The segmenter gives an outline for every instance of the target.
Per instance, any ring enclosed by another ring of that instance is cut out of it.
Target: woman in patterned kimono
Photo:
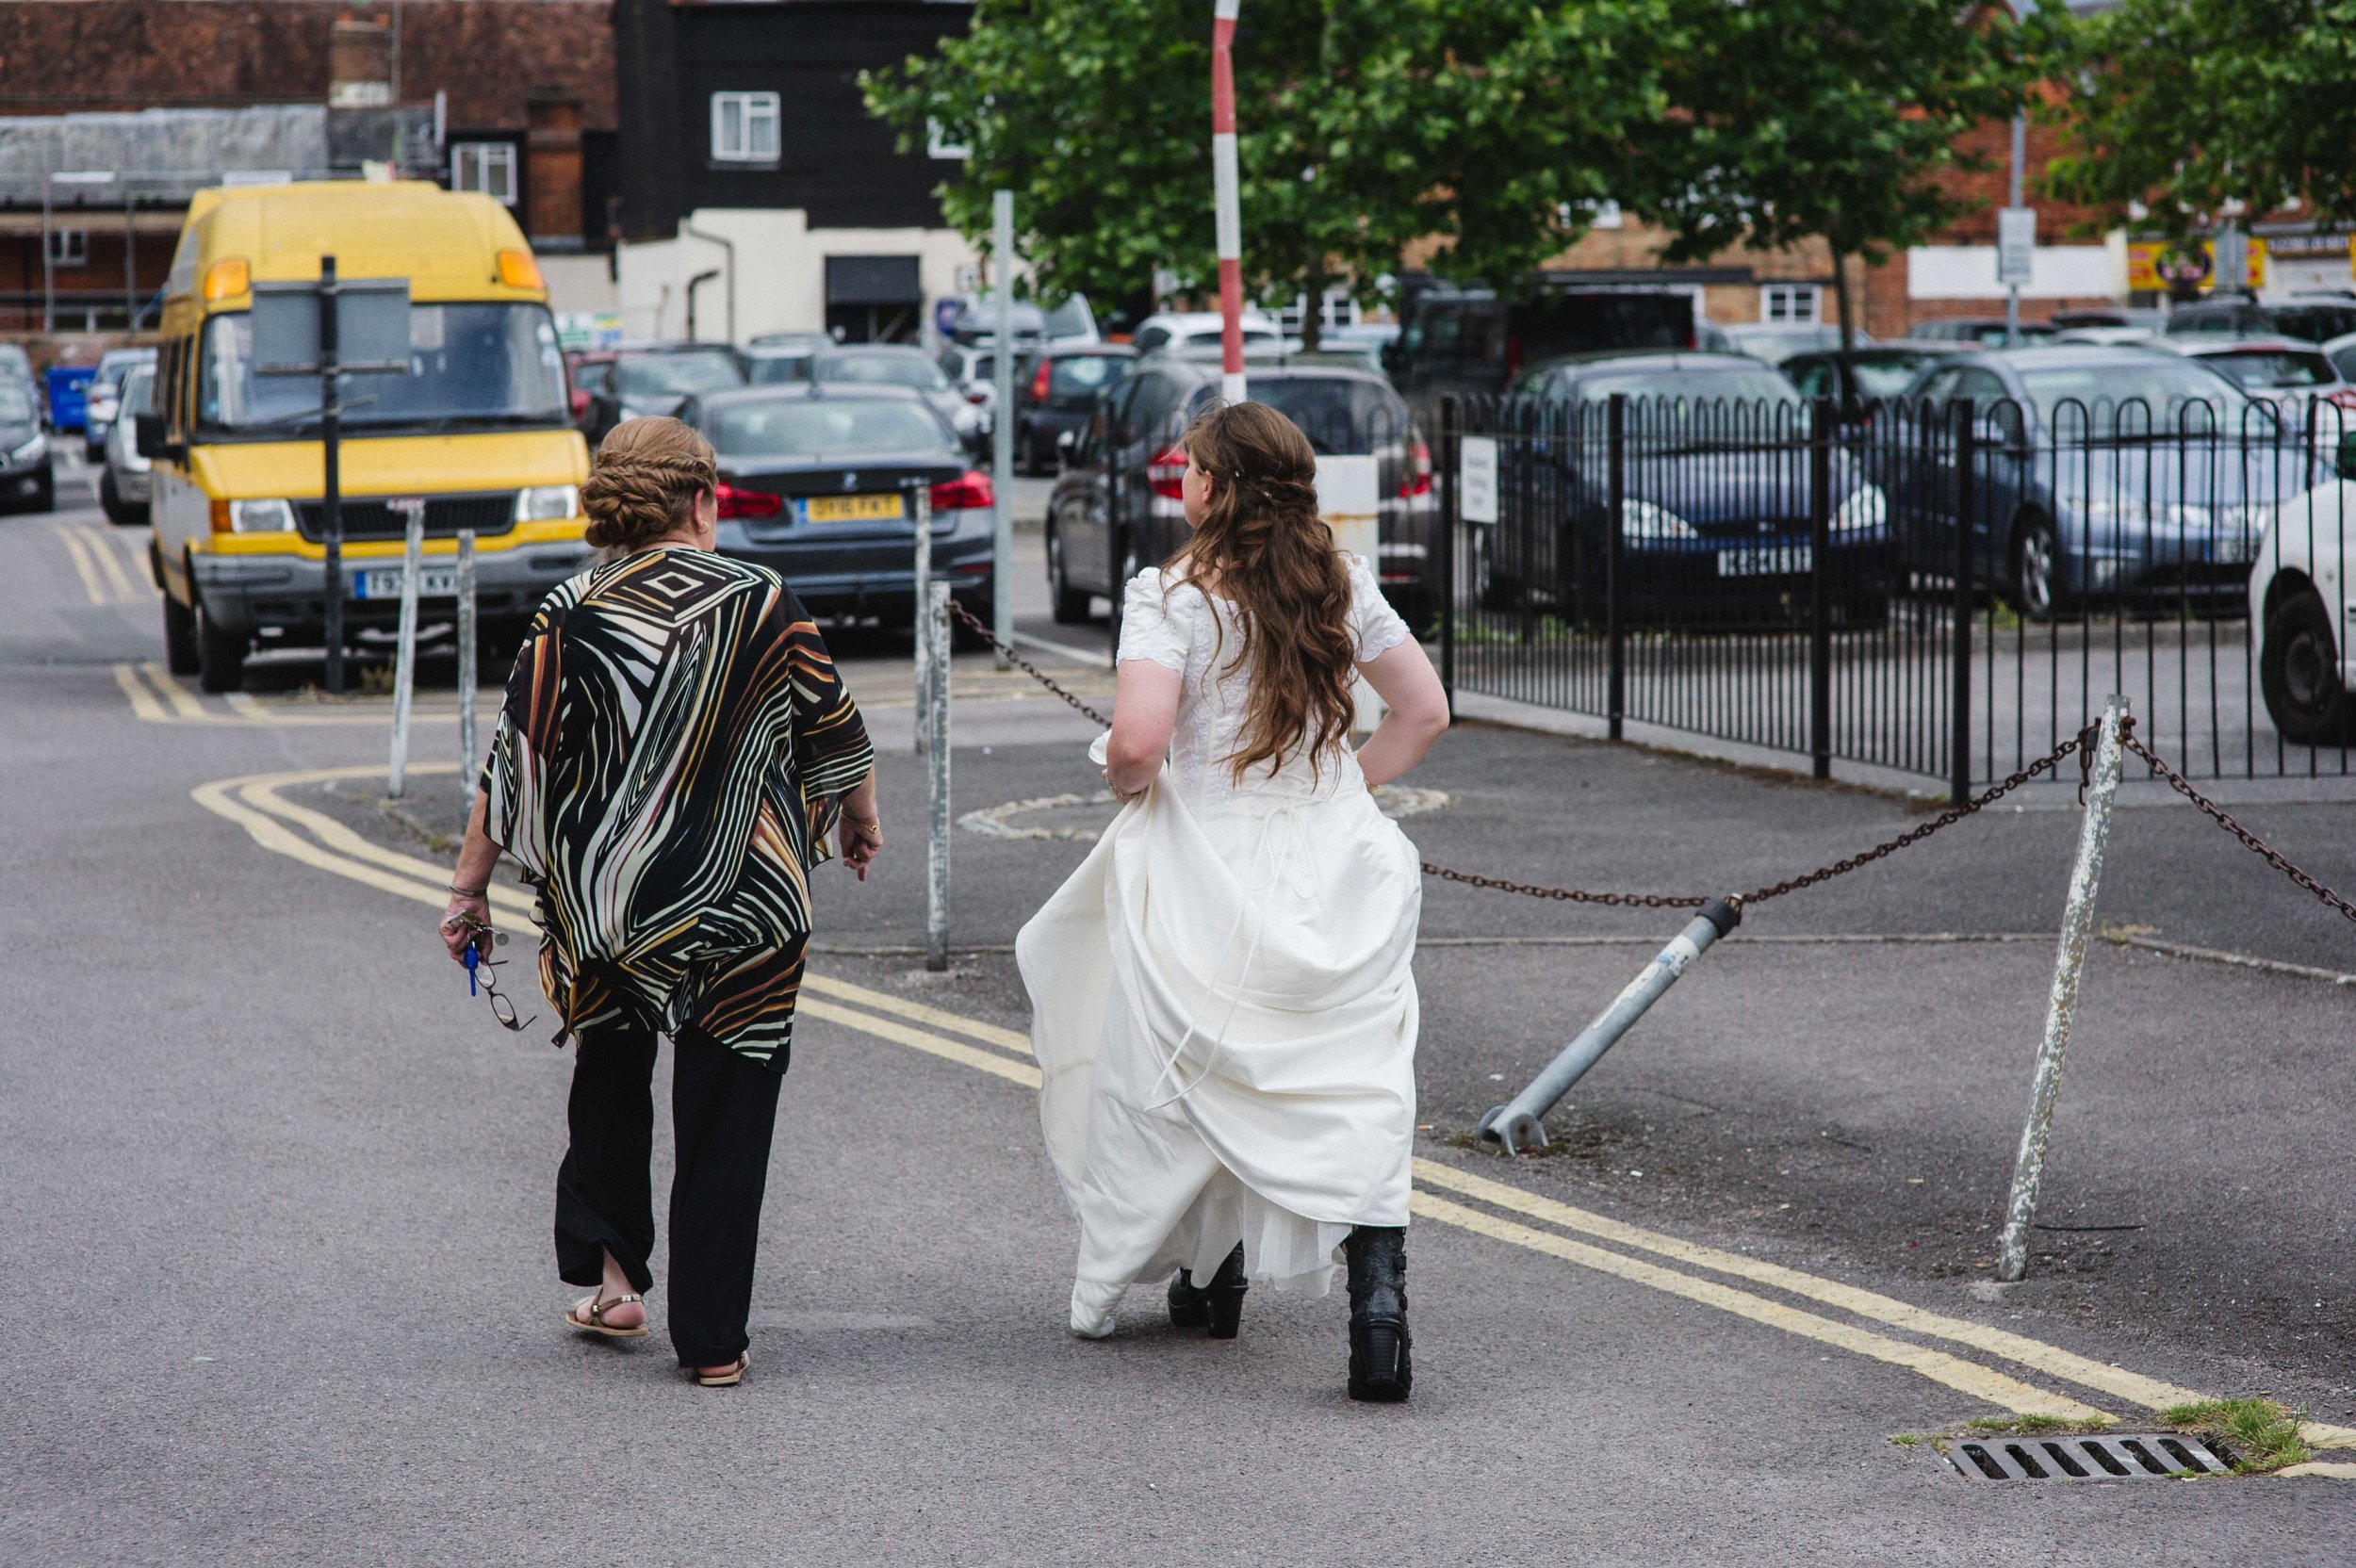
[[[716,512],[714,453],[698,433],[670,418],[626,421],[604,441],[582,493],[590,541],[610,558],[555,589],[541,605],[516,659],[440,930],[454,959],[488,932],[487,881],[503,849],[539,893],[540,979],[558,1018],[556,1043],[578,1042],[568,1113],[571,1144],[558,1173],[555,1233],[560,1277],[597,1289],[564,1315],[573,1330],[619,1339],[644,1336],[654,1231],[649,1169],[656,1034],[672,1037],[677,1167],[670,1204],[667,1320],[680,1364],[706,1387],[737,1383],[749,1363],[746,1325],[779,1076],[785,1071],[811,911],[810,877],[839,828],[843,861],[862,880],[881,843],[871,745],[810,617],[775,572],[712,554]]]
[[[1414,1132],[1417,1000],[1411,968],[1420,910],[1419,856],[1368,792],[1415,765],[1448,723],[1438,678],[1364,560],[1338,554],[1316,501],[1314,451],[1297,428],[1268,405],[1245,402],[1203,415],[1186,433],[1183,500],[1193,535],[1166,566],[1144,570],[1125,588],[1114,724],[1097,757],[1124,807],[1084,863],[1018,936],[1017,957],[1032,1001],[1045,1140],[1081,1226],[1070,1325],[1083,1338],[1108,1336],[1128,1285],[1168,1278],[1171,1322],[1233,1338],[1249,1282],[1322,1297],[1345,1263],[1351,1305],[1348,1389],[1357,1400],[1401,1401],[1412,1387],[1403,1260]],[[1391,710],[1360,749],[1347,745],[1360,674]]]

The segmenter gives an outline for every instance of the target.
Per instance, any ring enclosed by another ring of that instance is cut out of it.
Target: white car
[[[1130,339],[1140,355],[1162,351],[1220,345],[1222,333],[1222,318],[1219,312],[1165,312],[1153,315],[1140,321]],[[1242,337],[1246,347],[1283,344],[1284,336],[1279,322],[1262,313],[1246,309],[1241,316]]]
[[[2268,521],[2249,580],[2250,623],[2257,647],[2261,692],[2268,713],[2283,740],[2295,744],[2339,747],[2356,741],[2356,478],[2326,482],[2281,505]]]

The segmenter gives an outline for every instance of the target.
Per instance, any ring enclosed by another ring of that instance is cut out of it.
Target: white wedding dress
[[[1186,678],[1170,760],[1148,792],[1124,807],[1083,864],[1020,933],[1015,949],[1033,1008],[1045,1142],[1081,1228],[1071,1326],[1088,1338],[1108,1333],[1123,1290],[1185,1266],[1205,1281],[1240,1240],[1252,1281],[1319,1297],[1333,1286],[1339,1246],[1353,1226],[1408,1224],[1418,1005],[1411,967],[1421,905],[1419,855],[1377,806],[1352,756],[1339,748],[1314,770],[1305,752],[1236,783],[1229,772],[1253,673],[1235,662],[1242,640],[1233,606],[1150,568],[1127,584],[1119,658],[1159,662]],[[1350,558],[1356,657],[1369,662],[1410,636],[1363,559]]]

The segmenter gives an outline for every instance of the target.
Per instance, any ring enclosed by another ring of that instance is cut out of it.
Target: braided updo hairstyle
[[[1354,711],[1352,691],[1355,659],[1349,571],[1320,512],[1316,487],[1316,453],[1292,420],[1265,403],[1248,401],[1211,409],[1194,419],[1181,442],[1197,466],[1211,476],[1215,486],[1202,520],[1170,564],[1185,576],[1211,587],[1236,607],[1244,645],[1237,660],[1251,660],[1254,669],[1236,750],[1227,760],[1237,782],[1252,765],[1267,762],[1271,774],[1304,748],[1314,770],[1347,737]]]
[[[713,448],[695,429],[665,416],[630,419],[615,426],[600,445],[581,492],[582,507],[590,520],[584,535],[588,545],[600,549],[633,550],[691,526],[696,498],[717,486],[716,463]]]

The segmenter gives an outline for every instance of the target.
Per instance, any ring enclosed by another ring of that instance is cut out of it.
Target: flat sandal
[[[730,1367],[719,1373],[707,1373],[693,1366],[687,1369],[698,1386],[712,1388],[735,1386],[741,1382],[749,1365],[749,1349],[741,1354]]]
[[[644,1323],[633,1327],[609,1325],[603,1321],[604,1315],[619,1305],[635,1302],[643,1304],[643,1298],[636,1294],[626,1294],[610,1298],[593,1297],[584,1315],[578,1305],[565,1311],[565,1322],[578,1331],[613,1338],[631,1338],[645,1336],[649,1331]]]

